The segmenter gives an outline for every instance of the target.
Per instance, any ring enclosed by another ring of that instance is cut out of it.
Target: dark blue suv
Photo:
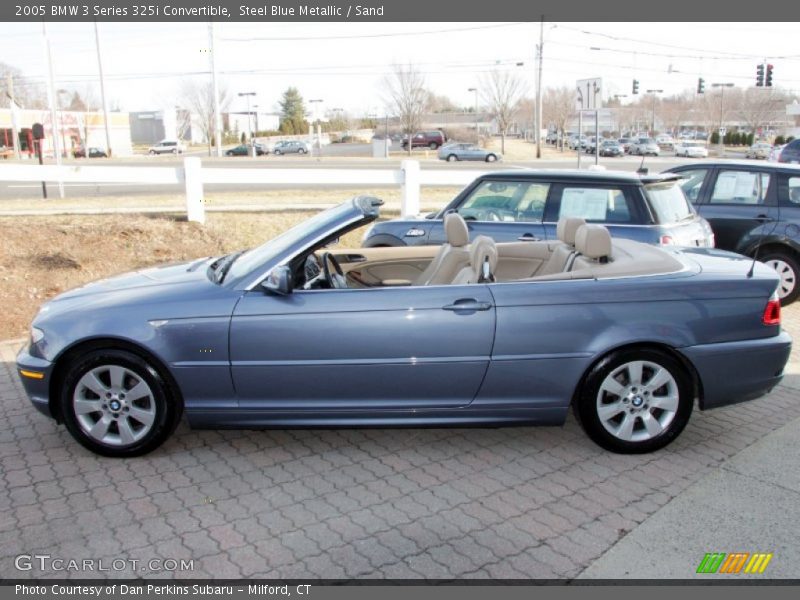
[[[800,294],[798,279],[800,275],[800,166],[752,161],[720,161],[682,165],[668,170],[683,177],[681,186],[701,216],[705,217],[713,229],[717,247],[757,258],[776,269],[782,278],[778,291],[782,304],[786,305],[796,300]]]
[[[684,195],[676,175],[639,175],[625,172],[562,170],[515,170],[493,172],[480,176],[460,193],[443,209],[424,218],[394,220],[377,223],[367,233],[363,242],[364,247],[443,244],[445,240],[443,218],[447,212],[456,211],[467,221],[471,238],[485,234],[498,242],[556,240],[556,223],[562,217],[582,217],[589,222],[604,224],[613,236],[638,240],[646,243],[687,246],[714,246],[713,234],[707,222],[699,216]]]

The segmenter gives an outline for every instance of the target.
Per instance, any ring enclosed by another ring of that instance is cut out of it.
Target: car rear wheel
[[[155,155],[156,153],[156,151],[154,150],[149,150],[148,154],[149,153],[151,155]]]
[[[429,144],[429,148],[432,150],[436,150],[438,148],[438,144],[434,142],[432,142]]]
[[[588,436],[600,446],[613,452],[631,454],[651,452],[670,444],[685,428],[693,409],[694,398],[692,380],[681,363],[664,351],[646,348],[632,348],[611,353],[592,368],[585,380],[576,402],[575,413]]]
[[[126,351],[108,349],[94,351],[82,356],[69,365],[60,397],[61,409],[66,427],[75,439],[85,447],[98,454],[111,457],[130,457],[148,453],[162,444],[173,431],[180,417],[180,405],[165,382],[154,367],[138,356]]]
[[[783,306],[790,304],[796,300],[800,294],[800,285],[798,285],[798,275],[800,275],[800,265],[794,257],[786,253],[775,252],[765,256],[760,260],[775,270],[781,279],[777,289],[778,296]]]
[[[299,154],[306,154],[306,150],[302,148],[301,147],[298,151]]]
[[[486,162],[495,162],[497,159],[497,157],[493,154],[489,154],[486,158]]]

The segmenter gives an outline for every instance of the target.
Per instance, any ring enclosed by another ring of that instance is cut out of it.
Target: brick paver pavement
[[[65,572],[16,571],[13,558],[18,554],[46,553],[57,559],[136,559],[140,568],[152,559],[194,559],[194,570],[153,574],[129,569],[105,572],[104,576],[324,578],[572,578],[638,524],[710,470],[788,420],[800,416],[800,372],[797,349],[785,383],[761,400],[704,413],[696,411],[683,435],[665,451],[643,456],[619,456],[604,452],[588,440],[571,417],[564,428],[424,429],[309,431],[191,431],[182,425],[170,441],[150,456],[123,461],[95,457],[72,440],[64,428],[36,412],[25,397],[13,367],[14,347],[0,344],[0,578],[64,576]],[[786,327],[800,337],[799,306],[783,311]]]

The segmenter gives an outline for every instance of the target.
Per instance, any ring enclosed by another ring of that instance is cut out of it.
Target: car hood
[[[92,282],[80,287],[65,292],[55,297],[47,304],[55,308],[60,304],[77,299],[85,300],[89,295],[94,297],[111,294],[137,292],[149,288],[159,288],[197,282],[204,280],[209,282],[206,272],[208,265],[214,261],[208,257],[193,261],[167,264],[139,270]]]

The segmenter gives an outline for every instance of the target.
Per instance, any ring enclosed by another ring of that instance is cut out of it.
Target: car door
[[[447,208],[456,211],[466,220],[471,239],[479,235],[486,235],[498,242],[521,241],[536,241],[545,239],[545,231],[542,222],[546,200],[550,184],[545,181],[537,181],[486,179],[480,179]],[[442,224],[440,220],[429,234],[429,244],[440,244],[446,241]]]
[[[237,305],[232,318],[230,333],[231,370],[240,408],[251,410],[298,410],[427,409],[456,407],[469,404],[476,395],[488,366],[494,336],[495,312],[492,296],[486,285],[327,290],[298,290],[284,297],[267,294],[259,289],[247,292]]]
[[[772,226],[780,217],[776,199],[776,181],[769,169],[754,167],[725,166],[715,168],[707,179],[699,202],[696,206],[700,215],[708,220],[714,233],[716,246],[723,249],[746,253]]]

